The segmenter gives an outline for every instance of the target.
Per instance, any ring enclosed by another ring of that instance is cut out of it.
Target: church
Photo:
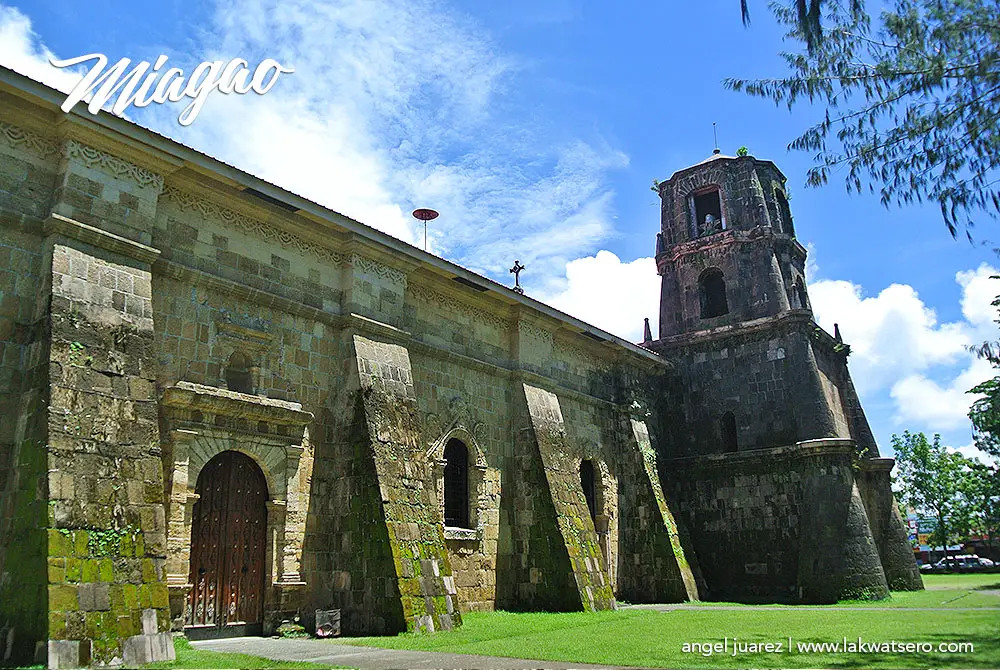
[[[806,251],[797,239],[781,172],[766,159],[714,155],[660,182],[661,225],[649,224],[662,286],[658,331],[633,344],[522,294],[121,118],[60,109],[62,93],[0,67],[0,662],[58,668],[142,663],[173,658],[172,633],[192,638],[270,634],[286,620],[314,628],[317,611],[339,610],[344,635],[452,630],[468,611],[594,611],[635,603],[704,600],[804,603],[885,597],[890,589],[923,588],[889,483],[893,459],[881,456],[848,373],[849,345],[815,324],[804,274]]]

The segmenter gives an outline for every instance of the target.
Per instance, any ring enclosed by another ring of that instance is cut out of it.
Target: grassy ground
[[[1000,596],[988,592],[997,581],[996,575],[930,575],[924,580],[930,590],[920,593],[894,593],[890,601],[847,603],[822,608],[772,607],[742,607],[731,609],[712,609],[711,605],[663,612],[632,609],[590,614],[576,613],[475,613],[464,616],[465,624],[459,631],[429,635],[403,635],[392,638],[350,638],[340,642],[384,647],[594,663],[656,667],[778,668],[823,667],[839,668],[1000,667]],[[803,643],[839,643],[846,637],[849,642],[882,643],[897,642],[930,643],[932,651],[862,653],[846,651],[809,652],[798,646]],[[782,643],[781,652],[734,651],[734,637],[740,646],[750,643]],[[940,643],[972,643],[975,649],[961,653],[948,653],[937,650]],[[685,648],[685,643],[720,644],[723,649]],[[857,610],[857,607],[887,607],[884,611]],[[958,606],[975,608],[968,612],[955,610]],[[934,611],[916,610],[925,607],[941,608]]]
[[[923,575],[923,580],[926,589],[931,590],[962,589],[995,590],[1000,590],[1000,574],[981,574],[935,574]]]
[[[880,601],[843,601],[827,607],[844,608],[886,608],[977,608],[1000,607],[1000,574],[939,574],[922,576],[926,590],[913,592],[893,592],[890,598]],[[778,604],[750,605],[744,603],[722,602],[702,602],[691,605],[708,608],[722,606],[755,608],[764,607],[798,607]]]
[[[308,663],[275,661],[270,659],[242,654],[225,653],[195,649],[185,638],[177,637],[175,641],[176,660],[172,662],[156,663],[146,665],[142,668],[199,669],[232,668],[251,669],[276,668],[280,669],[301,668],[306,669],[329,668],[326,666]]]

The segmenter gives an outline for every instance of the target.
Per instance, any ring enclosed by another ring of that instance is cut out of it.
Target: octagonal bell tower
[[[673,362],[676,377],[663,383],[658,446],[661,470],[687,526],[698,529],[694,542],[709,599],[757,599],[765,592],[793,600],[820,602],[859,593],[885,593],[887,583],[897,588],[920,588],[920,582],[888,480],[893,460],[881,458],[848,370],[849,347],[841,341],[838,327],[828,334],[814,320],[804,278],[806,250],[798,241],[788,205],[785,178],[773,163],[750,157],[715,156],[677,172],[657,187],[662,201],[660,232],[657,236],[656,264],[662,278],[659,338],[643,344]]]
[[[681,170],[657,186],[662,200],[661,229],[657,237],[656,264],[662,278],[659,339],[647,345],[674,361],[685,386],[685,426],[674,443],[675,455],[689,456],[759,449],[825,438],[852,438],[862,453],[879,453],[849,376],[846,360],[850,348],[815,324],[803,275],[807,251],[796,239],[782,173],[772,162],[749,157],[716,156]]]
[[[810,310],[804,275],[806,250],[796,239],[785,188],[785,178],[773,163],[749,157],[728,157],[716,154],[707,160],[680,171],[658,186],[661,199],[661,233],[657,236],[656,263],[662,279],[659,334],[661,338],[745,322],[794,310]]]

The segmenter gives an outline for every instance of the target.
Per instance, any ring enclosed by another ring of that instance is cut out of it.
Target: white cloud
[[[958,447],[945,447],[950,451],[959,453],[968,458],[976,459],[984,463],[996,465],[998,464],[998,459],[977,449],[972,443]]]
[[[896,404],[897,422],[906,425],[918,423],[922,425],[932,426],[935,431],[941,431],[969,427],[968,412],[975,397],[967,392],[976,385],[994,376],[995,372],[988,362],[974,358],[969,362],[968,367],[952,378],[939,382],[923,374],[908,375],[893,384],[890,394]]]
[[[998,275],[998,270],[984,263],[976,269],[957,273],[956,280],[962,287],[963,291],[961,302],[963,316],[975,328],[974,339],[977,343],[981,340],[996,339],[997,333],[997,321],[998,315],[997,308],[991,304],[1000,293],[1000,280],[992,278]]]
[[[295,68],[264,96],[212,94],[194,124],[184,129],[177,124],[177,106],[155,106],[132,112],[142,123],[195,148],[409,242],[422,245],[422,228],[408,213],[418,205],[439,209],[442,217],[430,225],[430,251],[501,280],[515,257],[530,265],[537,292],[559,286],[567,261],[592,252],[613,232],[613,194],[605,185],[607,171],[627,166],[628,158],[599,139],[584,142],[558,127],[548,127],[528,109],[510,103],[505,94],[522,67],[516,58],[500,52],[484,29],[440,0],[254,0],[236,4],[217,2],[212,24],[199,33],[197,46],[179,54],[167,52],[173,65],[189,70],[203,60],[245,58],[252,65],[268,57]],[[30,21],[18,11],[0,7],[0,62],[43,81],[69,87],[77,76],[48,66],[51,53],[31,31]]]
[[[660,282],[653,258],[641,258],[625,264],[613,252],[601,250],[594,256],[576,259],[566,265],[567,288],[547,301],[555,307],[632,342],[641,342],[643,335],[643,318],[649,318],[655,339],[656,335]]]
[[[819,280],[808,287],[817,322],[831,333],[835,322],[839,324],[841,332],[852,348],[851,369],[860,391],[883,389],[902,376],[936,365],[953,363],[966,356],[965,346],[971,343],[967,327],[960,323],[939,324],[934,311],[926,306],[913,288],[907,285],[893,284],[873,297],[865,297],[860,286],[844,280]]]
[[[976,269],[957,273],[956,280],[962,291],[961,301],[963,320],[940,324],[934,310],[928,307],[910,285],[893,284],[874,296],[865,296],[860,286],[843,280],[818,280],[810,285],[809,290],[817,322],[831,333],[836,321],[845,339],[852,347],[851,366],[852,376],[862,398],[887,391],[892,400],[895,414],[893,420],[897,426],[929,432],[959,429],[968,425],[967,413],[974,397],[965,391],[996,373],[991,367],[968,351],[968,347],[985,339],[996,338],[995,309],[989,304],[1000,290],[1000,282],[988,278],[998,270],[984,264]]]
[[[15,8],[0,5],[0,64],[63,92],[69,92],[80,78],[78,71],[57,69],[49,64],[49,58],[55,58],[53,53],[39,41],[37,36],[32,30],[30,19]]]
[[[180,138],[280,185],[412,243],[422,244],[422,228],[408,214],[414,207],[434,207],[442,216],[429,226],[429,249],[474,270],[502,280],[515,257],[530,266],[535,287],[548,287],[559,280],[567,261],[592,251],[612,232],[613,195],[605,185],[607,171],[626,166],[628,158],[600,141],[554,140],[529,110],[511,106],[504,95],[522,67],[514,57],[501,53],[482,28],[438,0],[258,0],[236,6],[219,2],[203,58],[228,58],[235,54],[271,57],[296,69],[264,97],[210,98],[196,124],[197,141]],[[180,131],[171,118],[161,118],[157,128],[176,137]]]

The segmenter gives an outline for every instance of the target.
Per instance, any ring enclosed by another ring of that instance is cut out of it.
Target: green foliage
[[[893,0],[876,20],[868,15],[859,0],[822,2],[824,31],[818,40],[820,0],[811,0],[806,14],[811,20],[803,24],[802,0],[791,6],[779,3],[772,6],[779,21],[788,26],[787,40],[804,45],[806,49],[782,53],[791,73],[783,78],[756,80],[728,79],[725,86],[793,107],[798,102],[820,103],[827,108],[824,117],[789,144],[791,148],[813,152],[817,162],[808,175],[809,185],[826,184],[833,171],[845,172],[848,191],[877,190],[885,206],[932,200],[939,205],[945,224],[953,236],[959,228],[969,229],[980,212],[994,219],[1000,211],[1000,22],[1000,4],[978,0]]]
[[[88,555],[94,557],[117,557],[120,553],[123,540],[134,547],[140,531],[136,528],[129,526],[121,529],[89,530],[87,536]]]
[[[744,157],[749,155],[749,150],[745,145],[738,148],[736,152],[736,157]]]
[[[788,4],[786,11],[795,16],[796,24],[810,51],[814,50],[822,38],[821,8],[826,0],[796,0]],[[741,15],[744,26],[748,26],[750,22],[748,0],[741,0]],[[852,11],[858,12],[862,11],[862,0],[849,0]]]
[[[969,393],[983,395],[976,400],[970,408],[969,417],[972,422],[975,445],[978,449],[1000,459],[1000,375],[984,382],[971,389]]]
[[[935,435],[931,443],[923,433],[912,434],[906,430],[902,436],[893,435],[891,440],[892,446],[897,455],[897,482],[900,486],[901,498],[904,503],[914,508],[917,513],[933,517],[936,521],[935,530],[930,539],[932,544],[944,547],[960,538],[962,534],[968,532],[970,509],[978,502],[969,499],[964,493],[969,481],[973,461],[958,453],[950,451],[941,444],[940,435]]]
[[[1000,534],[1000,472],[995,468],[973,459],[968,465],[968,469],[960,484],[960,490],[963,497],[967,502],[962,520],[963,529],[970,535],[979,535],[993,542]]]

